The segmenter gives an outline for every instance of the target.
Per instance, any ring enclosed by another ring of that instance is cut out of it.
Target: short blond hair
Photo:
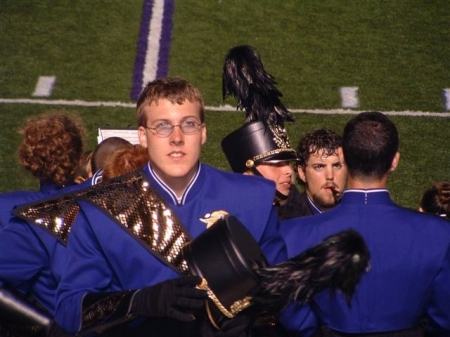
[[[158,102],[163,99],[169,100],[172,104],[182,104],[187,100],[192,103],[197,102],[200,104],[200,122],[203,123],[205,114],[204,102],[200,91],[187,81],[178,77],[167,77],[157,79],[148,83],[140,95],[137,102],[136,118],[138,126],[146,126],[147,121],[147,117],[145,113],[145,107]]]

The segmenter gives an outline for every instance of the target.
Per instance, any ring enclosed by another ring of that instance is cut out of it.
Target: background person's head
[[[96,147],[93,152],[91,159],[91,168],[93,173],[97,172],[98,170],[103,169],[106,161],[109,155],[114,151],[122,146],[126,146],[132,144],[127,140],[120,137],[109,137],[100,142]]]
[[[157,79],[147,84],[137,102],[137,119],[140,144],[148,149],[149,159],[153,171],[170,187],[174,190],[176,194],[181,194],[193,177],[197,170],[202,147],[206,140],[206,127],[204,123],[204,104],[202,96],[198,89],[184,79],[175,77]]]
[[[294,171],[292,165],[290,161],[281,161],[277,162],[263,162],[255,166],[254,170],[246,170],[243,174],[254,175],[254,171],[256,169],[262,177],[263,177],[276,183],[276,190],[282,195],[287,197],[290,191],[290,186],[294,183],[293,179],[293,175]],[[282,204],[282,199],[278,201]]]
[[[147,149],[139,145],[129,144],[122,146],[111,153],[106,160],[104,167],[102,176],[104,181],[112,178],[117,177],[126,173],[134,171],[140,168],[148,162],[148,156]]]
[[[92,159],[93,152],[92,150],[88,150],[83,153],[80,159],[79,165],[77,170],[75,173],[75,180],[74,178],[75,183],[79,184],[83,182],[92,177],[93,174],[92,169],[91,159]]]
[[[78,168],[79,162],[84,150],[84,144],[87,134],[80,117],[74,114],[63,111],[51,111],[28,119],[23,127],[19,131],[23,138],[18,151],[20,163],[24,166],[23,167],[42,182],[54,184],[58,186],[63,186],[73,181],[75,172]]]
[[[304,186],[306,194],[311,198],[316,205],[323,210],[328,209],[336,205],[338,198],[345,188],[347,171],[342,155],[342,137],[336,133],[328,129],[323,128],[311,131],[300,139],[297,147],[297,151],[299,159],[297,167],[298,179],[298,183]]]
[[[420,201],[420,211],[423,212],[434,214],[450,219],[450,182],[446,181],[441,181],[435,183],[427,189],[424,192]]]
[[[379,112],[363,112],[350,120],[345,126],[343,136],[343,151],[345,162],[347,166],[349,177],[362,182],[371,183],[386,179],[389,172],[394,170],[398,164],[399,156],[398,150],[399,146],[399,140],[397,128],[393,122],[385,115]]]

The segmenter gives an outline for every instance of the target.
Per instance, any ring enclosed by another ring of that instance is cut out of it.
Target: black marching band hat
[[[245,110],[247,118],[244,125],[226,136],[221,143],[224,153],[233,171],[241,173],[254,169],[256,165],[265,162],[274,163],[284,161],[297,161],[296,151],[292,148],[284,126],[284,121],[294,121],[292,115],[280,101],[281,93],[276,87],[274,77],[267,73],[264,68],[258,51],[248,44],[231,48],[225,58],[222,79],[222,89],[223,99],[231,95],[237,99],[237,110]]]
[[[283,262],[270,266],[258,244],[244,225],[233,215],[223,215],[205,231],[182,248],[182,254],[190,273],[202,277],[203,281],[198,287],[207,291],[209,297],[206,305],[207,315],[213,326],[220,330],[225,322],[251,307],[253,308],[251,315],[255,318],[276,317],[292,302],[302,305],[307,303],[318,293],[327,288],[333,294],[339,291],[349,303],[361,278],[370,268],[370,253],[361,235],[352,229],[339,232],[326,238],[318,244]]]
[[[226,320],[234,317],[251,305],[251,291],[259,285],[259,276],[255,273],[257,269],[268,266],[265,256],[251,234],[238,219],[231,215],[224,215],[199,236],[184,246],[182,253],[192,274],[202,277],[204,281],[199,287],[207,290],[209,299],[206,304],[207,315],[212,324],[219,329]]]

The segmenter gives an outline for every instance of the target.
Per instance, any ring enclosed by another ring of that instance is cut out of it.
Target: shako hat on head
[[[258,51],[250,45],[242,45],[230,49],[225,58],[222,81],[222,89],[223,99],[231,95],[237,99],[237,110],[245,110],[246,116],[245,124],[240,128],[229,134],[223,139],[221,144],[225,155],[233,171],[242,173],[264,162],[297,161],[296,151],[292,148],[284,126],[284,121],[294,121],[292,115],[280,101],[281,93],[276,87],[274,77],[267,73],[264,68]]]

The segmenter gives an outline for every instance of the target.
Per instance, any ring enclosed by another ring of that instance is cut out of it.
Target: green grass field
[[[327,1],[255,1],[203,1],[181,0],[175,2],[169,74],[183,77],[191,81],[203,92],[207,106],[234,105],[233,99],[221,100],[221,74],[223,58],[228,49],[239,44],[251,44],[260,51],[266,69],[275,76],[287,107],[295,110],[340,109],[339,87],[358,86],[360,103],[359,110],[439,112],[447,115],[442,90],[450,87],[450,2],[443,0],[426,1],[412,0],[388,1],[331,0]],[[55,87],[49,100],[73,100],[129,103],[142,3],[136,0],[60,1],[29,0],[23,1],[0,0],[0,99],[29,99],[40,76],[57,76]],[[392,174],[389,186],[396,203],[416,209],[421,192],[435,180],[450,179],[450,117],[430,117],[392,116],[400,131],[402,156],[399,169]],[[107,125],[122,127],[135,124],[133,108],[63,106],[0,103],[0,191],[37,188],[36,181],[23,172],[17,162],[16,153],[20,140],[17,130],[28,117],[53,109],[69,110],[82,116],[90,134],[88,148],[93,148],[96,143],[97,128]],[[220,148],[220,139],[243,123],[244,113],[207,111],[208,141],[204,149],[203,161],[220,168],[229,169]],[[295,122],[287,126],[292,143],[296,144],[301,135],[315,128],[326,127],[341,132],[350,115],[297,113]]]

